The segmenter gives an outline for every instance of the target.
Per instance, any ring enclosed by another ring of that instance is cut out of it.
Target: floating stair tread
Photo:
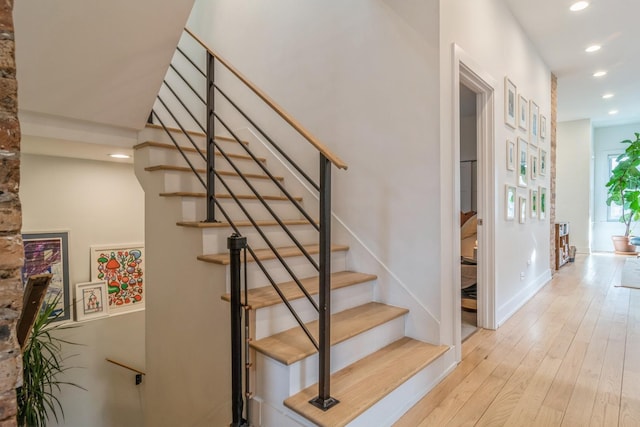
[[[248,303],[251,309],[257,309],[275,305],[282,303],[281,298],[272,286],[263,287],[252,289],[248,291]],[[331,291],[345,287],[368,282],[377,279],[377,276],[368,274],[350,271],[344,271],[331,274]],[[288,301],[299,299],[304,297],[303,293],[294,281],[291,281],[278,284],[279,288],[285,296]],[[319,293],[318,276],[315,276],[299,280],[310,295],[315,295]],[[222,300],[230,301],[230,294],[227,293],[222,296]],[[241,293],[241,301],[244,301],[244,292]]]
[[[445,345],[436,346],[405,337],[331,375],[331,396],[341,402],[325,412],[308,403],[312,399],[318,396],[318,385],[313,385],[286,399],[284,405],[319,426],[324,427],[343,427],[349,423],[442,355],[449,349]]]
[[[202,229],[205,228],[226,228],[231,226],[228,222],[215,222],[193,221],[180,221],[175,224],[183,227],[198,228]],[[281,220],[284,224],[289,226],[304,225],[310,225],[309,221],[305,219],[295,219],[291,220]],[[274,220],[256,220],[256,224],[261,227],[276,226],[280,225]],[[238,221],[234,223],[236,227],[253,227],[252,223],[248,221]]]
[[[228,252],[223,253],[203,255],[198,256],[197,259],[203,261],[223,265],[228,265],[230,261],[230,257]],[[297,246],[291,246],[289,247],[284,247],[276,248],[282,258],[291,257],[300,256],[303,254]],[[277,258],[271,250],[267,248],[268,249],[255,249],[254,251],[259,260],[263,261]],[[319,253],[319,245],[302,245],[309,254],[315,254]],[[349,247],[345,245],[331,245],[331,252],[341,251],[345,251],[349,249]],[[252,256],[248,253],[248,261],[250,262],[254,261]]]
[[[198,131],[187,130],[186,133],[196,136],[201,137],[206,137],[205,133]],[[164,130],[163,126],[157,124],[153,124],[147,123],[146,126],[148,128],[156,129],[165,131]],[[225,136],[215,136],[216,139],[234,142],[238,142],[234,138]],[[181,129],[167,126],[167,130],[173,133],[183,134],[184,133]],[[250,144],[246,141],[240,141],[244,144],[247,145]]]
[[[331,318],[331,334],[330,345],[334,345],[408,313],[407,309],[375,302],[371,302],[366,304],[333,314]],[[251,347],[260,352],[286,365],[290,365],[316,353],[317,351],[300,326],[250,343]],[[317,341],[318,338],[318,321],[312,321],[305,325]]]
[[[181,192],[165,192],[158,194],[162,197],[187,197],[206,198],[206,193],[202,192]],[[274,196],[264,195],[260,196],[265,200],[274,201],[290,201],[286,196]],[[237,198],[243,200],[258,200],[257,196],[253,195],[236,195]],[[214,197],[221,199],[233,199],[229,194],[218,194]],[[302,202],[302,197],[293,197],[293,199],[299,202]]]
[[[148,147],[158,148],[172,150],[178,150],[178,148],[173,144],[164,143],[152,141],[147,141],[142,143],[141,143],[134,146],[133,149],[136,150]],[[228,157],[237,159],[246,160],[253,160],[250,156],[232,153],[227,153]],[[200,151],[201,153],[206,155],[206,150],[197,150],[191,146],[180,146],[181,149],[186,152],[196,152]],[[266,159],[262,157],[256,157],[261,162],[266,162]],[[222,157],[222,154],[216,151],[214,155]]]
[[[150,172],[157,171],[175,171],[179,172],[194,173],[190,167],[177,166],[173,165],[156,165],[154,166],[146,167],[145,170]],[[270,176],[262,174],[247,173],[242,174],[247,178],[260,179],[270,180]],[[240,175],[238,173],[230,171],[224,171],[218,170],[219,175],[228,176],[238,177]],[[206,169],[196,168],[196,171],[203,174],[206,173]],[[283,181],[285,177],[278,176],[273,177],[279,181]]]

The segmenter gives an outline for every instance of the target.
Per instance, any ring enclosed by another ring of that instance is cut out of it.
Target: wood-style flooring
[[[397,427],[441,426],[640,426],[640,290],[618,287],[625,256],[594,254],[589,256],[578,256],[575,262],[562,267],[554,276],[552,281],[496,331],[479,330],[462,345],[463,359],[457,368],[396,423]]]

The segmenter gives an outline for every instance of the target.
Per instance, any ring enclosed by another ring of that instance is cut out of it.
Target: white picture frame
[[[524,139],[519,137],[518,140],[518,182],[517,182],[519,187],[527,187],[528,183],[528,156],[529,158],[528,149],[528,143]]]
[[[530,189],[530,198],[529,203],[530,209],[530,217],[533,218],[537,218],[538,216],[538,209],[539,205],[538,198],[539,197],[537,188],[534,188]]]
[[[505,218],[507,221],[511,221],[515,220],[516,212],[517,188],[514,186],[506,185],[505,192]]]
[[[539,201],[539,205],[538,214],[540,220],[545,220],[546,218],[547,196],[547,191],[546,187],[539,186],[539,191],[538,197]]]
[[[75,286],[75,294],[74,298],[76,321],[82,321],[106,317],[109,315],[109,308],[107,292],[107,286],[105,281],[91,281],[93,282],[77,283]]]
[[[528,127],[529,111],[529,102],[524,96],[520,95],[518,99],[519,99],[518,104],[518,125],[522,130],[526,131]]]
[[[527,198],[525,197],[519,197],[519,223],[522,224],[526,223],[527,211]]]
[[[505,124],[514,129],[516,129],[517,115],[517,89],[515,84],[507,77],[505,77],[505,98],[504,102],[505,114]]]
[[[539,156],[540,165],[538,173],[541,176],[545,176],[547,172],[547,151],[543,149],[540,149],[540,158]]]
[[[538,176],[538,160],[537,151],[536,149],[536,154],[532,154],[530,157],[530,166],[529,168],[531,172],[531,180],[536,180]]]
[[[529,109],[530,113],[529,132],[529,142],[532,146],[536,147],[538,146],[539,132],[539,108],[537,104],[531,99]]]
[[[511,171],[515,170],[516,158],[516,154],[515,143],[511,140],[507,140],[506,143],[506,166],[507,170]]]
[[[540,115],[540,138],[544,140],[546,137],[547,129],[546,118],[544,115]]]

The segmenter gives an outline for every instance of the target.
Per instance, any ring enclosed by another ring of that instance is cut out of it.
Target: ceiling
[[[640,121],[640,46],[637,33],[637,20],[640,15],[640,0],[590,0],[590,7],[578,12],[570,12],[569,7],[576,0],[505,0],[513,13],[551,70],[558,78],[558,121],[565,121],[590,118],[595,127],[607,126]],[[601,50],[594,53],[586,53],[584,49],[593,44],[601,44]],[[606,70],[608,75],[595,79],[592,74],[599,70]],[[602,99],[604,93],[614,93],[614,98]],[[608,113],[613,110],[619,111],[614,116]]]

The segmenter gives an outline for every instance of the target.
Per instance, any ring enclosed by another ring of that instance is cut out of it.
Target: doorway
[[[478,283],[477,264],[478,237],[477,232],[478,205],[477,201],[478,191],[478,134],[477,130],[478,98],[476,93],[464,84],[460,82],[459,89],[459,141],[460,165],[459,169],[460,197],[460,222],[461,298],[461,340],[463,341],[476,331],[478,326],[477,317]]]

